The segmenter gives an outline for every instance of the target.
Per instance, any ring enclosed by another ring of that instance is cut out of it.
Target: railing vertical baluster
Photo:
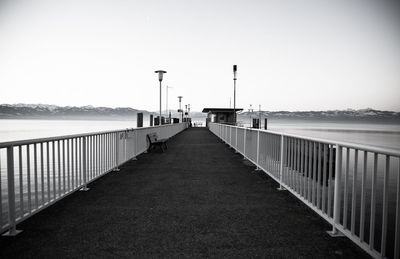
[[[296,151],[297,145],[297,140],[296,138],[292,138],[292,172],[293,186],[293,190],[295,190],[296,192],[297,186],[297,175],[296,171],[297,169],[296,162],[297,156]]]
[[[280,148],[281,146],[280,153],[280,167],[279,176],[280,182],[279,180],[280,185],[278,189],[279,190],[284,190],[283,186],[282,188],[283,178],[283,174],[284,156],[284,137],[282,134],[280,137]]]
[[[50,142],[46,142],[46,160],[47,178],[46,177],[47,185],[47,201],[50,202],[51,198],[51,194],[50,177]]]
[[[360,241],[363,242],[364,242],[364,238],[365,220],[365,211],[366,195],[366,191],[367,171],[367,164],[368,156],[367,151],[364,151],[363,165],[363,169],[361,177],[361,199],[360,218]]]
[[[394,251],[394,258],[399,258],[400,256],[400,157],[398,157],[398,168],[397,172],[396,199],[396,204],[395,231],[395,239],[394,246],[395,244]]]
[[[111,168],[110,159],[111,161],[110,156],[111,158],[110,145],[110,134],[107,134],[107,161],[106,159],[107,163],[107,171]]]
[[[61,156],[60,151],[61,153],[60,146],[61,144],[59,139],[57,142],[58,151],[57,149],[58,165],[58,196],[61,197]]]
[[[341,182],[342,166],[342,148],[340,145],[336,145],[336,155],[335,176],[334,194],[334,198],[333,219],[332,230],[333,231],[329,232],[332,236],[336,236],[341,234],[340,233],[335,226],[340,225],[340,213],[341,201],[340,186]]]
[[[81,185],[83,181],[82,174],[82,139],[80,136],[78,139],[78,156],[79,164],[78,162],[79,168],[78,173],[79,171],[78,178],[77,187]]]
[[[305,192],[304,183],[304,140],[300,139],[300,195],[304,197],[304,190]]]
[[[246,157],[246,136],[247,130],[248,129],[244,128],[244,148],[243,155],[245,159]]]
[[[305,140],[304,145],[304,198],[309,201],[309,171],[308,167],[309,167],[308,161],[309,153],[308,151],[309,143],[307,140]]]
[[[22,150],[22,146],[18,146],[19,158],[19,189],[20,207],[20,217],[22,218],[24,215],[24,208],[23,191],[23,167]]]
[[[322,180],[321,173],[321,158],[322,154],[321,153],[322,147],[321,143],[318,143],[318,154],[316,160],[317,158],[317,182],[316,180],[317,187],[317,203],[316,207],[319,208],[321,207],[321,184]]]
[[[44,183],[44,161],[43,142],[40,143],[41,149],[41,161],[40,165],[41,167],[41,194],[42,198],[41,202],[43,206],[45,202],[45,198]]]
[[[21,232],[21,231],[16,229],[16,218],[15,197],[15,192],[14,171],[14,148],[13,146],[9,146],[8,148],[7,146],[7,169],[8,203],[8,219],[10,227],[8,232],[3,235],[8,236],[14,236]]]
[[[31,200],[31,173],[30,166],[31,168],[30,150],[30,145],[28,144],[26,149],[27,165],[27,183],[28,201],[28,212],[30,215],[32,207]],[[1,169],[1,165],[0,167]],[[1,216],[1,212],[0,214]]]
[[[74,153],[74,160],[75,164],[74,169],[72,173],[73,177],[73,184],[74,190],[77,187],[78,183],[78,169],[79,171],[78,162],[78,139],[76,138],[74,138],[74,147],[75,149],[73,155]]]
[[[75,156],[76,158],[76,140],[74,137],[71,141],[71,188],[74,189],[75,187],[75,171],[77,170],[76,167]],[[75,153],[74,151],[75,149]]]
[[[386,155],[385,164],[384,176],[383,185],[383,199],[382,218],[382,222],[381,243],[381,257],[385,257],[386,253],[386,249],[387,231],[388,210],[388,203],[389,181],[390,161],[390,156]]]
[[[301,193],[301,182],[300,173],[301,175],[300,166],[300,139],[296,139],[296,151],[297,149],[296,156],[296,176],[297,180],[296,181],[296,185],[297,193]]]
[[[100,147],[100,135],[98,135],[100,134],[96,135],[96,162],[97,166],[96,171],[96,176],[98,176],[100,172],[100,156],[101,152]]]
[[[348,148],[346,148],[346,165],[345,169],[344,188],[344,203],[343,220],[343,224],[344,228],[347,228],[348,208],[348,191],[349,173],[349,167],[350,159],[349,157],[350,153],[350,149]]]
[[[34,146],[34,177],[35,195],[35,208],[38,208],[39,203],[38,192],[38,167],[37,150],[37,143],[35,143]]]
[[[235,139],[235,150],[239,149],[237,147],[237,137],[238,129],[236,126],[235,130],[236,134]]]
[[[65,139],[63,139],[62,142],[62,161],[63,169],[62,167],[63,175],[62,177],[63,181],[63,190],[62,188],[63,192],[61,193],[65,194],[66,192],[66,164],[65,166],[66,160],[65,153],[66,149],[65,144]]]
[[[312,181],[312,147],[312,143],[310,140],[308,143],[309,148],[308,159],[308,200],[311,204],[312,200],[312,186],[313,188]]]
[[[88,188],[87,187],[87,142],[86,137],[83,137],[82,140],[82,168],[83,184],[82,188],[79,190],[83,191],[87,191],[90,189]]]
[[[52,141],[52,163],[53,167],[52,168],[53,173],[52,171],[53,179],[53,189],[54,201],[56,198],[56,192],[57,194],[56,185],[56,178],[55,180],[56,176],[55,172],[56,166],[55,168],[56,163],[55,148],[55,141]]]
[[[72,141],[73,140],[69,139],[67,141],[67,183],[68,193],[71,189],[71,165],[70,156],[71,158],[70,149],[70,143],[72,143]]]
[[[117,132],[115,135],[115,146],[116,144],[115,150],[116,150],[115,154],[115,158],[116,162],[115,169],[113,170],[118,171],[119,171],[119,137],[118,139],[119,134]],[[135,151],[136,153],[136,150]]]
[[[333,152],[334,148],[333,145],[328,145],[329,155],[329,159],[328,178],[328,211],[327,213],[330,218],[332,214],[332,186],[333,168]]]
[[[354,158],[353,180],[352,187],[352,202],[351,221],[351,231],[352,235],[355,235],[355,226],[356,210],[356,206],[357,188],[357,180],[358,162],[358,149],[355,149]]]
[[[313,170],[312,187],[312,203],[315,207],[316,203],[316,191],[317,185],[316,187],[317,167],[317,143],[315,142],[313,142]]]
[[[375,228],[375,219],[376,199],[376,188],[377,180],[378,154],[374,152],[374,161],[372,178],[371,193],[371,204],[370,217],[371,215],[370,221],[370,225],[369,242],[369,246],[371,250],[374,249]]]
[[[323,162],[322,171],[323,175],[322,184],[322,209],[323,213],[326,213],[326,194],[327,176],[327,164],[328,154],[327,150],[328,146],[325,144],[323,144],[323,155],[322,164]]]

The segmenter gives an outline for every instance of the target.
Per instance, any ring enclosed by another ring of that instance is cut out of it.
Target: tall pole
[[[160,112],[159,117],[159,125],[161,125],[161,121],[162,111],[161,106],[162,102],[161,99],[162,95],[161,80],[160,81],[160,99],[159,104],[160,102],[159,108],[160,106],[159,110],[160,108],[159,114]]]
[[[158,73],[159,77],[160,91],[160,102],[158,103],[160,103],[159,107],[160,105],[159,118],[159,124],[157,125],[161,125],[162,107],[161,109],[162,101],[161,102],[162,94],[162,90],[161,85],[162,87],[163,74],[168,72],[162,70],[158,70],[154,72],[157,73]]]
[[[236,79],[237,69],[237,65],[233,65],[234,81],[234,125],[238,124],[237,123],[236,114]]]
[[[181,108],[181,99],[184,97],[182,96],[178,96],[179,100],[179,110],[181,113],[181,119],[182,121],[180,122],[183,122],[183,112]]]
[[[166,110],[167,116],[169,114],[168,111],[168,90],[169,86],[166,86]]]

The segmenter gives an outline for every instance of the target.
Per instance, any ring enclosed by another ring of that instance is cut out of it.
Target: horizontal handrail
[[[17,146],[33,144],[39,143],[50,142],[59,140],[63,140],[67,139],[84,137],[112,133],[119,133],[128,131],[139,130],[145,130],[151,128],[153,129],[163,127],[167,127],[171,125],[166,124],[164,125],[160,125],[148,127],[133,128],[129,128],[117,130],[102,131],[76,134],[58,136],[42,138],[38,138],[12,141],[0,142],[0,148],[5,148],[13,146]]]
[[[247,130],[248,131],[259,131],[281,136],[299,138],[311,141],[323,143],[327,144],[338,145],[345,147],[357,149],[370,152],[374,152],[382,154],[391,156],[400,157],[400,150],[398,149],[382,147],[373,145],[369,145],[351,142],[347,142],[343,141],[333,140],[326,138],[319,138],[290,133],[274,131],[270,130],[259,129],[251,128],[239,127]],[[237,126],[227,125],[223,126],[235,128]]]

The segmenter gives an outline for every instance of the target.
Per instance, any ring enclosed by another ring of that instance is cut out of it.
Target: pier
[[[362,258],[370,256],[347,238],[332,238],[326,232],[330,225],[287,191],[278,191],[276,182],[261,171],[256,171],[254,165],[223,143],[206,128],[191,128],[180,133],[169,140],[167,152],[156,151],[142,154],[122,165],[119,171],[111,172],[86,185],[91,191],[83,192],[75,192],[48,208],[30,217],[17,226],[24,231],[13,237],[0,237],[0,258],[67,258],[85,257],[89,258],[106,257],[111,258],[182,257],[247,258],[251,257],[306,258]]]

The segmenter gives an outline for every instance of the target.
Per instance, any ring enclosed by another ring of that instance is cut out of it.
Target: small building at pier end
[[[229,108],[204,108],[202,112],[207,114],[206,123],[206,127],[208,127],[208,123],[211,122],[226,124],[234,125],[235,123],[235,113],[239,112],[243,110],[242,108],[235,108],[237,109]]]

